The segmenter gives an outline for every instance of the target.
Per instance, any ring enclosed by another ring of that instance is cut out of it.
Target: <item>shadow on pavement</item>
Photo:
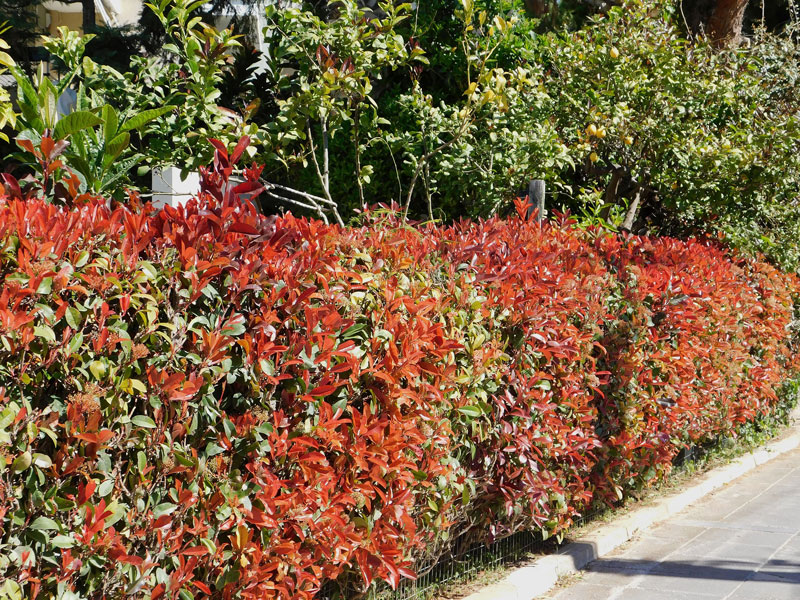
[[[770,560],[765,564],[740,560],[713,559],[709,560],[691,560],[683,561],[675,560],[657,561],[615,558],[611,559],[598,559],[587,565],[586,570],[592,572],[634,576],[646,574],[667,577],[741,581],[758,576],[774,577],[783,581],[800,585],[800,562],[776,559]]]

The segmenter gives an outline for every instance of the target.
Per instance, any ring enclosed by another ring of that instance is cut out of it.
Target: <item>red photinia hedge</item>
[[[796,279],[758,261],[744,260],[706,242],[617,236],[574,228],[567,220],[544,226],[519,218],[453,225],[408,227],[389,211],[373,211],[362,226],[344,229],[290,216],[264,217],[238,196],[258,191],[257,170],[247,170],[245,184],[229,185],[229,159],[220,148],[214,168],[204,173],[204,193],[184,208],[137,212],[92,199],[66,210],[29,197],[9,179],[0,206],[0,422],[0,534],[0,566],[6,593],[23,597],[313,598],[328,581],[353,590],[380,578],[394,585],[450,546],[536,527],[558,533],[593,502],[609,503],[663,475],[681,448],[726,433],[777,406],[779,386],[797,370],[791,329]]]

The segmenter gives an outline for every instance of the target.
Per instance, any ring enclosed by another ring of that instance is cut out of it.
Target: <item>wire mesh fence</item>
[[[530,558],[532,554],[551,552],[561,545],[561,541],[554,538],[545,539],[540,531],[524,530],[490,543],[476,543],[466,550],[447,557],[426,568],[417,569],[419,574],[416,580],[403,580],[395,591],[384,584],[374,584],[366,593],[343,590],[339,585],[322,590],[319,600],[434,600],[442,591],[455,584],[466,585],[482,574]],[[713,448],[721,446],[721,440],[715,440],[704,446],[692,445],[685,448],[674,458],[674,465],[678,468],[698,462]],[[581,527],[599,518],[610,509],[605,506],[596,506],[582,513],[573,523],[573,527]]]
[[[459,555],[439,563],[413,581],[405,581],[395,590],[374,590],[368,600],[430,600],[437,591],[454,582],[466,583],[473,579],[481,572],[495,569],[501,565],[520,560],[536,550],[541,550],[544,543],[541,534],[530,531],[522,531],[489,544],[478,544]]]
[[[385,585],[373,585],[366,594],[350,594],[340,589],[323,590],[321,597],[325,600],[350,600],[354,598],[366,600],[431,600],[446,587],[455,583],[466,584],[478,577],[483,572],[495,570],[501,566],[523,560],[533,553],[543,551],[548,547],[556,545],[554,540],[545,540],[540,532],[528,531],[521,531],[488,544],[478,543],[458,554],[437,562],[426,569],[420,570],[416,580],[404,580],[395,591]]]
[[[395,591],[383,583],[374,583],[367,592],[342,589],[341,584],[323,590],[319,600],[435,600],[444,590],[451,589],[455,585],[467,585],[484,573],[498,570],[503,567],[529,559],[532,555],[552,552],[567,541],[551,537],[545,539],[540,530],[524,530],[490,543],[475,543],[464,551],[450,555],[430,565],[417,565],[417,580],[403,580]],[[610,510],[606,505],[598,505],[586,510],[573,520],[573,527],[578,528],[595,521]],[[698,446],[693,445],[682,450],[675,459],[675,466],[682,466],[699,461],[708,450]]]

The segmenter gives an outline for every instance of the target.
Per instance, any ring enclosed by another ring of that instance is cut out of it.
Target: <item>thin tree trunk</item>
[[[96,13],[95,0],[82,0],[82,14],[83,12],[82,26],[84,34],[89,33],[96,27]]]
[[[525,4],[526,10],[529,15],[536,17],[541,17],[549,12],[549,8],[547,0],[525,0]]]
[[[323,162],[323,185],[325,189],[325,193],[328,198],[332,199],[330,192],[330,181],[329,158],[329,135],[327,127],[327,119],[322,117],[321,122],[322,140]]]
[[[629,207],[622,225],[622,229],[630,232],[632,230],[636,217],[641,200],[641,196],[642,192],[641,188],[638,188],[635,194],[634,198]]]
[[[423,179],[425,187],[428,215],[430,221],[434,220],[432,209],[432,200],[430,188],[430,179],[429,166],[430,165],[426,164],[423,175]]]
[[[310,153],[320,182],[323,189],[324,196],[337,222],[342,227],[344,224],[338,211],[338,208],[330,193],[329,174],[328,135],[326,122],[323,118],[322,122],[323,166],[321,170],[317,154],[317,149],[314,143],[313,134],[310,122],[307,122],[307,131]],[[327,218],[320,207],[318,211],[323,220],[327,223]]]
[[[403,220],[407,220],[409,210],[416,184],[426,165],[427,165],[427,161],[440,152],[448,148],[461,137],[461,132],[456,137],[442,144],[435,149],[425,154],[420,160],[413,174],[410,182],[403,213]]]
[[[361,177],[361,155],[359,129],[360,121],[360,112],[359,108],[356,108],[354,118],[354,134],[355,146],[356,178],[359,194],[359,198],[361,209],[365,211],[367,207],[365,199],[363,183]]]
[[[611,179],[605,192],[605,204],[610,205],[615,204],[617,196],[619,185],[622,179],[623,173],[621,169],[615,169],[612,174]]]
[[[422,156],[414,172],[410,182],[403,213],[403,220],[407,220],[409,209],[416,183],[422,171],[426,166],[428,161],[434,156],[447,149],[461,138],[467,130],[469,122],[464,122],[461,126],[457,133],[449,140],[443,143],[436,148],[428,152]]]
[[[732,46],[738,45],[741,37],[745,10],[749,0],[717,0],[716,4],[708,22],[708,32],[711,39],[717,47]]]

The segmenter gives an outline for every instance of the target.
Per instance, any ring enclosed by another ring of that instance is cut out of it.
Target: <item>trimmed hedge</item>
[[[795,376],[798,365],[793,343],[793,297],[799,281],[762,262],[742,259],[709,242],[617,236],[574,228],[567,219],[541,227],[521,218],[441,226],[406,226],[391,211],[373,211],[362,226],[344,229],[290,216],[264,217],[237,196],[257,190],[257,170],[247,170],[247,182],[231,189],[229,158],[219,149],[214,169],[203,172],[204,192],[184,208],[137,213],[96,200],[66,210],[23,196],[18,188],[0,201],[0,386],[0,446],[5,466],[0,479],[0,566],[6,593],[27,597],[311,598],[329,581],[351,590],[379,578],[394,584],[449,547],[533,527],[559,533],[594,502],[610,503],[664,475],[681,448],[722,435],[776,407],[781,383]]]

